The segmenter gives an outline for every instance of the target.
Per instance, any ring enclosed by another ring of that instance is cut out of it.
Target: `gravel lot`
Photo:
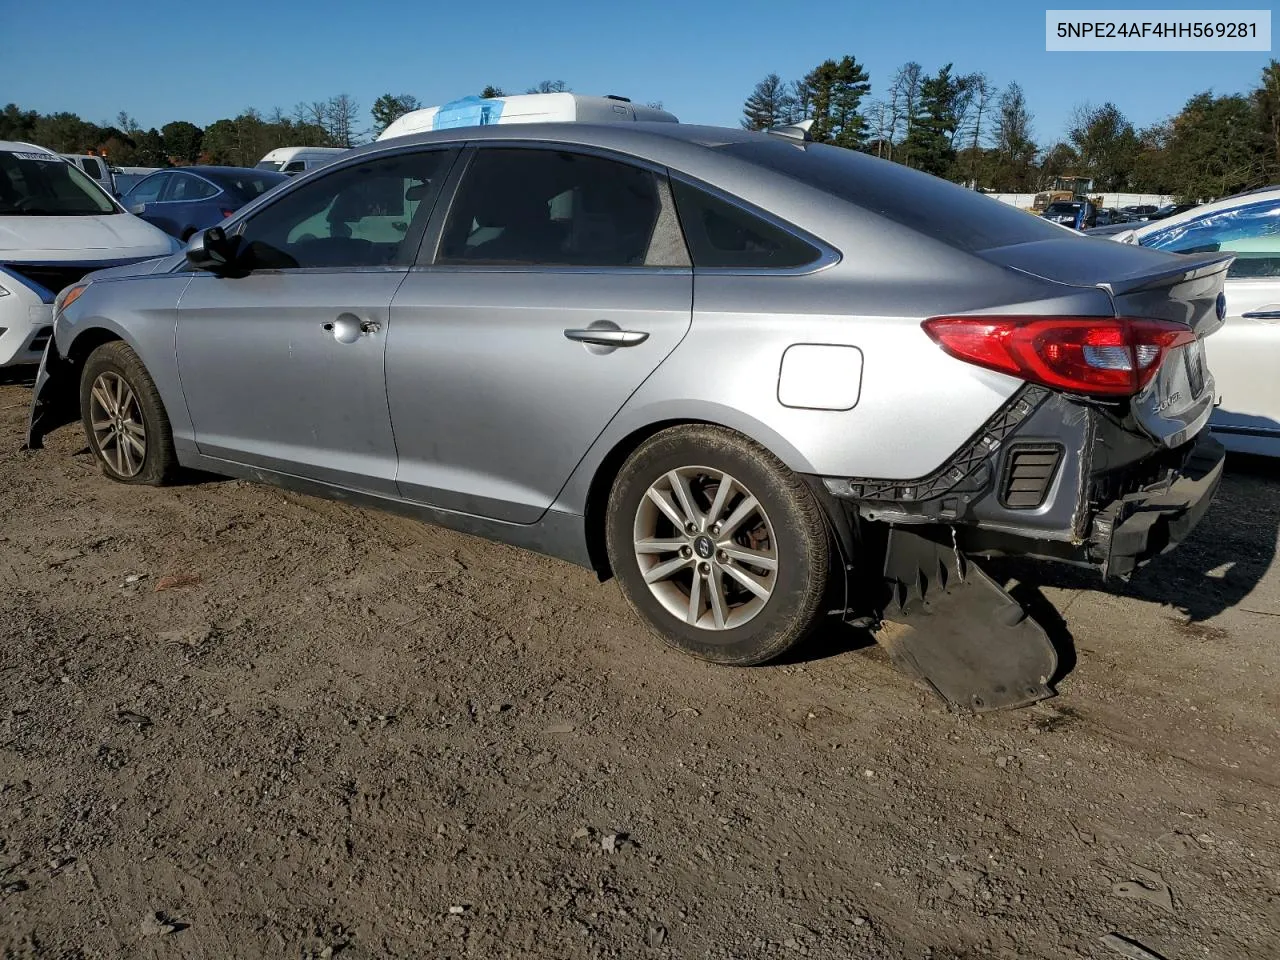
[[[1236,462],[1196,539],[1119,590],[1074,573],[1041,570],[1079,658],[1054,699],[1030,709],[975,718],[951,714],[894,668],[868,635],[833,626],[785,663],[752,669],[713,668],[662,648],[626,609],[615,585],[560,563],[394,517],[230,480],[159,489],[117,486],[98,474],[77,427],[59,430],[40,453],[19,452],[30,390],[10,376],[0,403],[0,939],[7,957],[544,957],[1117,958],[1100,938],[1116,931],[1170,960],[1280,957],[1280,567],[1276,562],[1280,471]]]

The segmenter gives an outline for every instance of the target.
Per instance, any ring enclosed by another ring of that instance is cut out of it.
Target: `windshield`
[[[273,171],[279,171],[283,165],[283,161],[275,161],[263,160],[255,165],[255,169]]]
[[[115,214],[121,212],[99,186],[75,166],[55,156],[38,152],[5,152],[0,152],[0,216],[77,216]]]
[[[1077,203],[1063,202],[1057,202],[1049,205],[1046,209],[1045,213],[1057,215],[1074,213],[1080,209],[1081,204]]]
[[[280,184],[290,180],[289,176],[274,172],[252,172],[246,170],[234,172],[202,172],[203,176],[246,202],[255,199]]]

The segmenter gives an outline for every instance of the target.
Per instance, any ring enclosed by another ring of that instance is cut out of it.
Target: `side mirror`
[[[189,241],[185,251],[186,260],[197,269],[220,275],[228,274],[234,271],[238,238],[229,238],[221,227],[215,226],[194,234]]]
[[[130,206],[129,211],[132,214],[136,216],[142,216],[146,211],[146,203],[137,203]]]

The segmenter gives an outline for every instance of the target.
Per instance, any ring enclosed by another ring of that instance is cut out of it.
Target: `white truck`
[[[484,98],[469,96],[440,105],[409,112],[394,121],[377,137],[379,141],[427,131],[491,124],[565,122],[605,123],[647,121],[678,122],[674,115],[662,109],[632,103],[628,98],[613,95],[603,96],[588,96],[564,92]]]

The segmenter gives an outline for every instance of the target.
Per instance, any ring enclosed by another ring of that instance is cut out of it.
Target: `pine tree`
[[[763,130],[791,122],[795,119],[796,102],[788,84],[782,80],[778,74],[772,72],[758,82],[744,104],[742,126],[750,130]]]
[[[869,78],[864,68],[852,56],[845,56],[840,61],[826,60],[804,77],[797,85],[797,100],[802,104],[804,118],[814,120],[809,132],[815,141],[856,149],[862,147],[866,139],[868,126],[866,119],[859,111],[862,99],[870,92]]]

